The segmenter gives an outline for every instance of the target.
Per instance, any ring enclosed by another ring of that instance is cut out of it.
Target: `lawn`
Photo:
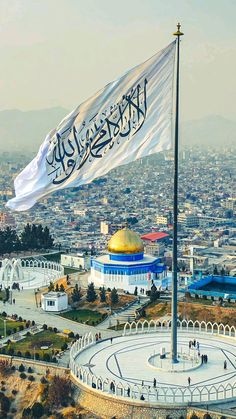
[[[25,325],[25,323],[23,322],[16,321],[9,319],[4,318],[6,317],[0,316],[0,335],[4,337],[4,320],[6,320],[6,332],[7,332],[11,331],[12,333],[16,332],[12,329],[16,329],[16,331],[19,331],[19,326]]]
[[[9,344],[6,349],[7,354],[10,348],[14,349],[14,354],[17,354],[18,351],[20,351],[23,357],[27,351],[30,352],[31,358],[33,358],[35,353],[39,354],[40,359],[42,359],[45,353],[49,355],[53,356],[56,351],[61,351],[61,348],[65,343],[68,344],[70,343],[72,339],[61,335],[52,331],[47,330],[39,333],[35,335],[28,336],[24,339],[18,342]],[[41,349],[42,346],[49,347],[49,349]]]
[[[80,269],[67,267],[64,267],[64,273],[65,275],[70,274],[72,274],[80,271]]]
[[[75,309],[68,312],[61,314],[61,316],[66,318],[72,320],[76,321],[80,323],[85,323],[89,325],[94,325],[99,323],[103,320],[102,313],[98,311],[95,311],[87,309]]]

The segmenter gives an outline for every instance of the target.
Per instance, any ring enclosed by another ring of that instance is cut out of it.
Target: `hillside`
[[[24,149],[28,152],[36,152],[47,134],[52,128],[56,127],[61,120],[68,114],[68,110],[58,107],[54,108],[31,111],[10,110],[0,111],[0,152],[19,152],[24,153]],[[183,145],[194,145],[207,146],[211,145],[216,146],[223,146],[235,142],[236,136],[236,122],[219,116],[212,115],[201,119],[184,122],[181,126],[180,138]]]

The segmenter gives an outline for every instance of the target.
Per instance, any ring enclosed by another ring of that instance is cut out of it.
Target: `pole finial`
[[[177,31],[174,33],[173,34],[174,36],[178,36],[179,37],[183,35],[184,35],[184,33],[180,31],[181,27],[181,25],[179,22],[177,25]]]

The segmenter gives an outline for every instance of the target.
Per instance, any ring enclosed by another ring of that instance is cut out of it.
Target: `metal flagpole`
[[[178,139],[179,117],[179,54],[180,38],[183,34],[180,30],[181,26],[179,22],[177,26],[177,31],[173,35],[177,37],[177,52],[176,75],[176,97],[175,120],[175,128],[174,151],[174,192],[173,215],[173,244],[172,267],[172,308],[171,331],[171,355],[173,364],[178,362],[177,355],[177,245],[178,223]]]

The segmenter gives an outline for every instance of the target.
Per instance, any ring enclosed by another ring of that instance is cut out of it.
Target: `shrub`
[[[195,413],[194,411],[190,417],[190,419],[198,419],[198,417]]]
[[[12,392],[13,395],[15,395],[19,392],[15,389],[13,389]]]
[[[48,392],[48,397],[47,401],[49,406],[53,406],[55,407],[67,405],[71,391],[71,383],[70,379],[61,376],[55,375],[51,380]]]
[[[2,386],[4,387],[1,387],[1,391],[4,392],[6,391],[6,387]]]
[[[2,313],[2,317],[7,317],[7,314],[4,310]]]
[[[54,363],[57,363],[58,361],[56,357],[53,357],[51,361]]]
[[[31,326],[35,326],[35,321],[33,320],[31,324],[33,325]]]
[[[11,369],[11,364],[8,359],[0,359],[0,373],[2,376],[6,376],[10,374],[12,370]],[[6,384],[5,383],[4,380],[2,383]]]
[[[10,329],[8,329],[6,333],[7,335],[8,336],[12,334],[12,330]]]
[[[29,330],[26,334],[27,337],[28,335],[28,337],[32,335],[30,333]]]
[[[47,330],[48,326],[45,324],[43,324],[43,329],[46,330]]]
[[[13,364],[11,367],[12,372],[13,371],[17,370],[16,369],[16,368]]]
[[[19,331],[20,331],[24,330],[24,326],[22,325],[19,326]]]
[[[29,359],[30,357],[31,359],[31,355],[29,351],[26,351],[25,353],[25,357]]]
[[[28,373],[33,373],[33,370],[30,366],[28,369]]]
[[[61,347],[62,352],[63,351],[67,349],[68,347],[67,343],[64,343]]]
[[[36,402],[32,407],[31,411],[32,413],[32,417],[35,418],[39,418],[43,416],[44,414],[44,408],[42,404],[38,402]]]
[[[6,348],[2,347],[4,348],[1,348],[1,352],[2,354],[6,354]]]
[[[8,413],[10,409],[10,405],[11,403],[9,399],[9,398],[4,395],[1,399],[0,404],[1,404],[1,408],[2,412],[7,413]]]
[[[35,379],[33,375],[29,375],[28,378],[28,380],[32,382],[36,380]]]
[[[68,335],[69,338],[74,338],[74,332],[71,331]]]
[[[19,368],[19,372],[24,372],[25,370],[25,366],[22,364],[20,364]]]
[[[40,379],[41,384],[42,383],[43,384],[47,384],[48,382],[44,376]]]
[[[21,351],[18,351],[16,355],[19,357],[22,357],[22,355]]]
[[[25,417],[30,417],[31,415],[31,409],[28,407],[24,409],[22,413],[22,417],[24,418]]]
[[[11,410],[11,413],[17,413],[17,409],[13,407]]]
[[[49,331],[53,331],[53,329],[50,325],[48,328]]]
[[[39,360],[40,358],[40,357],[39,353],[35,353],[35,360]]]
[[[15,355],[14,354],[14,348],[9,348],[8,350],[8,354],[11,356]]]
[[[58,331],[58,330],[55,326],[53,329],[54,333],[57,333]]]
[[[23,320],[21,316],[20,315],[18,319],[20,323],[21,322],[23,321]]]
[[[23,371],[21,374],[20,372],[20,378],[22,379],[26,379],[27,376],[26,375]]]
[[[43,356],[43,360],[47,362],[50,362],[51,358],[51,356],[47,353],[46,352]]]

